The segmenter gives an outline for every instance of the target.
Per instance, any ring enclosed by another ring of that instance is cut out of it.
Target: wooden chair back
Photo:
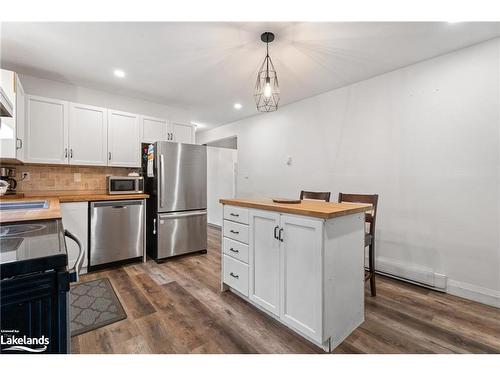
[[[318,192],[304,191],[302,190],[300,194],[300,200],[306,199],[321,200],[328,202],[330,201],[330,197],[331,193],[329,192]]]
[[[365,220],[369,225],[369,229],[368,233],[373,236],[375,235],[375,229],[378,200],[378,194],[369,195],[363,194],[351,194],[339,193],[338,202],[340,203],[344,202],[355,203],[364,203],[371,204],[372,208],[371,212],[365,213]]]

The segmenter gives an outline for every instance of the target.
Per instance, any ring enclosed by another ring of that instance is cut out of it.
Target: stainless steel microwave
[[[144,193],[144,178],[136,176],[107,176],[108,188],[108,194],[129,194]]]

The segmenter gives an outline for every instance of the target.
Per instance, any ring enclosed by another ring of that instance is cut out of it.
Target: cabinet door
[[[280,256],[279,241],[275,237],[279,228],[279,214],[267,211],[253,210],[249,210],[250,232],[249,247],[250,251],[249,262],[250,269],[249,282],[249,298],[258,305],[270,312],[278,316],[280,315]]]
[[[140,132],[139,119],[138,115],[122,112],[112,110],[108,110],[108,165],[112,166],[135,167],[140,167],[141,148],[140,141]]]
[[[316,340],[321,341],[322,313],[322,250],[323,222],[319,220],[308,219],[289,215],[281,215],[282,241],[280,246],[281,258],[281,319],[290,326]]]
[[[171,138],[174,142],[183,143],[187,143],[191,144],[194,143],[194,126],[185,124],[176,123],[172,123],[171,130],[172,135]]]
[[[0,69],[0,85],[6,97],[13,107],[13,117],[0,117],[0,157],[8,159],[16,159],[16,111],[15,90],[15,86],[14,82],[15,78],[15,73],[11,71]]]
[[[166,120],[151,117],[143,116],[142,119],[142,142],[147,143],[153,143],[159,141],[168,141],[168,125]]]
[[[25,126],[26,110],[25,101],[26,99],[24,90],[22,85],[17,74],[16,75],[16,93],[15,110],[16,132],[16,158],[20,161],[24,161],[25,147]]]
[[[107,109],[103,108],[74,103],[70,103],[69,134],[69,160],[70,164],[83,165],[107,165]]]
[[[68,164],[68,103],[65,101],[34,96],[27,96],[27,122],[26,131],[27,155],[25,154],[26,161],[35,163]]]
[[[77,202],[73,203],[61,203],[61,210],[63,227],[76,236],[81,242],[85,250],[84,260],[81,273],[86,273],[88,261],[88,202]],[[66,242],[68,254],[68,261],[69,267],[73,267],[78,256],[79,249],[75,242],[71,240],[67,240]]]

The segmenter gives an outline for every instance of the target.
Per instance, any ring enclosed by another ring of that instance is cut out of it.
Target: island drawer
[[[232,257],[248,264],[248,260],[249,254],[248,246],[242,243],[228,238],[224,238],[223,243],[223,249],[224,253]]]
[[[248,265],[224,254],[223,265],[224,263],[224,282],[231,287],[243,294],[244,296],[248,297],[248,280],[249,272]]]
[[[224,220],[224,227],[223,232],[224,236],[244,243],[248,245],[249,233],[249,226],[241,224],[226,220]]]
[[[249,224],[249,213],[248,209],[240,207],[232,206],[228,205],[224,205],[224,211],[223,213],[224,219],[233,221],[245,224]]]

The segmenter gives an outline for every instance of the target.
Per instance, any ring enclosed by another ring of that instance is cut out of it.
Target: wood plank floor
[[[262,313],[230,292],[220,293],[219,288],[220,256],[220,231],[209,227],[209,248],[207,254],[184,257],[160,264],[151,261],[93,273],[82,276],[82,282],[108,276],[127,313],[127,319],[72,338],[72,353],[323,353],[319,349],[287,328]],[[366,318],[364,323],[357,329],[336,349],[334,353],[500,353],[500,310],[463,299],[383,277],[377,277],[377,297],[372,298],[366,288]]]

